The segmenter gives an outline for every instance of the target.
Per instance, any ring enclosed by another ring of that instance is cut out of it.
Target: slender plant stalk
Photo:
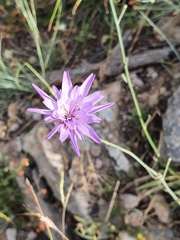
[[[147,127],[143,119],[142,115],[138,102],[134,89],[132,84],[128,67],[128,60],[125,54],[125,52],[122,35],[121,30],[119,24],[120,22],[117,16],[113,0],[109,0],[110,2],[111,7],[115,23],[119,41],[122,57],[127,83],[129,87],[134,103],[137,113],[140,122],[145,135],[148,141],[158,158],[160,157],[160,153],[158,149],[154,143],[147,129]],[[126,9],[127,8],[127,4],[123,7]],[[121,16],[120,19],[122,19],[122,14],[119,16]],[[123,10],[122,12],[124,13],[125,11]]]
[[[142,166],[146,169],[148,173],[149,173],[157,179],[162,183],[165,189],[178,204],[180,205],[180,200],[177,196],[168,185],[166,182],[165,177],[164,179],[165,174],[164,173],[164,177],[162,174],[157,172],[150,167],[146,164],[138,157],[135,154],[128,150],[124,148],[110,142],[101,139],[102,143],[103,143],[107,145],[120,150],[120,151],[125,153],[132,157]],[[169,166],[168,163],[167,166]],[[165,173],[166,171],[167,171],[166,169]]]
[[[117,192],[119,188],[120,184],[120,182],[121,181],[117,180],[114,190],[112,198],[110,203],[109,208],[106,215],[104,222],[107,223],[109,220],[113,207],[117,196]]]
[[[36,16],[34,5],[34,4],[33,0],[31,0],[32,13],[31,11],[28,3],[27,0],[15,0],[16,4],[18,8],[21,12],[26,20],[27,23],[31,34],[35,42],[37,53],[39,60],[40,65],[43,78],[44,76],[45,78],[45,67],[43,58],[42,54],[41,45],[41,40],[39,32],[37,25]]]
[[[74,16],[78,7],[82,1],[83,0],[77,0],[73,7],[72,12],[72,13]]]
[[[47,88],[52,95],[55,96],[53,91],[51,87],[47,81],[33,68],[30,64],[26,62],[25,64],[24,62],[24,66],[28,67],[35,75],[38,79],[39,77],[39,79]]]
[[[61,0],[57,0],[54,8],[53,12],[49,21],[48,28],[48,32],[51,30],[53,22],[57,13],[58,9],[60,6]]]
[[[72,182],[68,190],[66,197],[65,198],[64,191],[64,171],[61,172],[60,187],[59,185],[60,191],[60,195],[63,208],[62,215],[62,232],[65,233],[65,215],[68,202],[74,185]]]
[[[56,21],[53,34],[50,42],[50,47],[48,48],[45,60],[45,67],[47,67],[50,57],[52,53],[53,48],[57,35],[57,34],[59,30],[60,21],[62,9],[62,0],[57,0],[54,10],[49,23],[48,30],[50,29],[53,21],[55,17],[56,14]]]
[[[36,204],[41,215],[45,217],[41,207],[40,205],[37,197],[31,184],[28,179],[26,179],[26,183],[30,190],[34,198],[34,200]],[[47,229],[47,230],[50,240],[53,240],[53,236],[49,227],[47,224],[45,224]]]
[[[138,12],[143,16],[143,17],[155,30],[167,43],[175,54],[179,61],[180,61],[180,55],[176,49],[173,44],[167,37],[164,33],[157,25],[153,23],[151,19],[145,14],[141,11]]]

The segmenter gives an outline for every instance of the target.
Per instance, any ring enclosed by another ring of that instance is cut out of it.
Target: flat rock
[[[14,228],[7,228],[5,232],[6,240],[16,240],[17,230]]]
[[[163,132],[164,136],[163,137],[163,141],[161,153],[164,159],[166,160],[171,157],[173,162],[180,163],[180,87],[178,87],[178,89],[174,92],[173,96],[169,98],[168,103],[168,107],[165,114],[163,118]]]

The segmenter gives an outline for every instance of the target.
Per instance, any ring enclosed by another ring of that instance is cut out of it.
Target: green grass
[[[5,166],[6,165],[1,163],[0,166],[0,212],[10,218],[12,222],[13,223],[19,227],[24,225],[23,224],[22,217],[17,216],[17,214],[22,213],[26,211],[23,204],[24,204],[24,198],[21,191],[16,182],[16,174],[13,172],[9,171],[7,167]]]

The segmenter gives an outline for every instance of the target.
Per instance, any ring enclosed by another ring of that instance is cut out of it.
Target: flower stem
[[[145,168],[150,175],[154,178],[158,179],[162,184],[166,190],[178,204],[179,206],[180,204],[180,200],[177,196],[168,185],[165,179],[165,175],[167,171],[167,169],[170,163],[170,161],[168,162],[166,170],[163,176],[162,174],[157,172],[150,167],[146,164],[138,157],[135,154],[128,150],[124,148],[112,143],[105,140],[101,139],[101,142],[107,145],[120,150],[120,151],[125,153],[127,154],[136,160],[141,166]]]
[[[110,2],[111,7],[115,23],[118,37],[119,43],[123,61],[124,67],[127,83],[129,87],[134,103],[137,113],[140,122],[145,135],[147,139],[153,150],[158,158],[160,157],[160,153],[154,142],[151,137],[147,129],[147,127],[143,119],[141,110],[140,109],[136,95],[132,84],[128,67],[128,60],[126,56],[124,47],[122,35],[121,30],[119,24],[120,20],[117,18],[117,14],[115,8],[113,0],[109,0]],[[127,6],[128,5],[124,5],[122,12],[123,13],[125,12],[124,7],[126,10]],[[120,19],[122,19],[122,13],[120,16]]]
[[[158,173],[154,170],[148,166],[138,157],[133,153],[130,151],[124,148],[112,143],[105,140],[101,139],[102,143],[103,143],[112,147],[118,149],[122,152],[126,153],[127,154],[133,158],[142,166],[149,172],[147,173],[150,173],[155,177],[159,176],[158,175]]]

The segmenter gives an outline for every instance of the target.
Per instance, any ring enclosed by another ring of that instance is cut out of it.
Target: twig
[[[74,185],[74,183],[71,183],[71,184],[68,190],[66,197],[64,195],[64,171],[61,172],[60,188],[60,192],[61,200],[63,208],[62,215],[62,232],[65,233],[65,215],[67,206],[70,196],[71,193]],[[63,236],[63,240],[66,239],[68,238],[64,238]]]
[[[72,182],[69,188],[66,196],[65,199],[63,206],[62,217],[62,231],[65,232],[65,215],[68,202],[72,191],[74,186],[74,182],[73,184]]]
[[[121,30],[118,23],[118,20],[114,4],[113,0],[110,0],[110,4],[116,27],[119,43],[120,48],[123,62],[125,73],[126,78],[128,86],[130,90],[132,97],[136,110],[141,125],[145,135],[150,145],[158,158],[160,157],[160,153],[151,137],[143,119],[142,113],[138,102],[136,94],[133,87],[128,66],[128,60],[126,56],[124,46]],[[146,170],[148,171],[147,167]]]
[[[29,180],[26,178],[26,183],[30,190],[34,198],[34,200],[37,206],[41,217],[45,218],[44,214],[38,200],[33,188]],[[53,240],[53,237],[50,229],[48,224],[46,223],[45,223],[47,230],[50,240]]]
[[[153,197],[150,202],[147,208],[144,213],[143,218],[141,220],[141,227],[144,223],[145,219],[146,219],[148,214],[151,210],[156,199],[156,195],[154,196]]]
[[[113,195],[110,203],[109,208],[104,221],[106,224],[108,222],[112,211],[113,205],[114,205],[117,194],[118,188],[119,190],[120,183],[119,179],[116,183],[116,185],[114,189]]]

